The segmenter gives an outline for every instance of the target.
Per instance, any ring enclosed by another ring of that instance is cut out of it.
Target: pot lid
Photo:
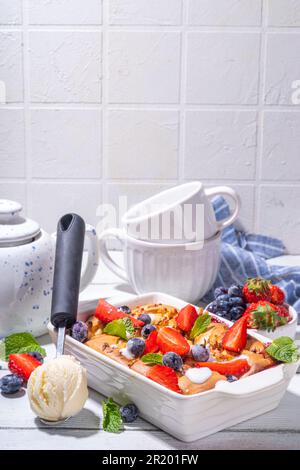
[[[40,227],[38,223],[30,219],[27,219],[21,215],[22,207],[20,203],[13,201],[2,199],[0,199],[0,246],[15,245],[20,245],[29,242],[40,233]]]

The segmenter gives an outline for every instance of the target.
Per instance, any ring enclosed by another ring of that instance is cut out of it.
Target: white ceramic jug
[[[1,276],[0,287],[0,338],[15,332],[29,332],[36,336],[46,333],[50,314],[55,246],[55,234],[51,236],[42,229],[37,222],[25,218],[21,215],[22,205],[16,202],[7,200],[0,200],[0,272]],[[88,259],[85,269],[82,274],[80,287],[82,291],[91,281],[97,269],[98,263],[98,243],[95,229],[91,225],[86,225],[86,245],[88,253]]]

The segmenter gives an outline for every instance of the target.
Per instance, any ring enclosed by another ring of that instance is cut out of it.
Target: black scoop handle
[[[57,235],[54,274],[51,313],[51,322],[56,328],[65,326],[69,328],[76,322],[77,314],[79,291],[85,231],[85,222],[79,215],[71,213],[63,216],[59,221],[57,227]]]

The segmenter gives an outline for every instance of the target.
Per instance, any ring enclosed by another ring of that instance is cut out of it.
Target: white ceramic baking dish
[[[121,404],[133,402],[138,406],[142,417],[162,429],[179,439],[186,442],[193,441],[271,410],[277,407],[291,379],[296,372],[298,364],[282,364],[233,383],[219,381],[214,389],[195,395],[180,395],[156,383],[86,346],[67,336],[65,346],[65,354],[70,354],[76,357],[87,370],[89,386],[104,395],[113,397],[115,401]],[[132,306],[150,303],[165,303],[181,309],[187,303],[172,296],[156,292],[137,296],[131,296],[119,302],[110,302],[117,306],[125,305]],[[79,303],[78,319],[85,321],[93,313],[98,300],[82,302]],[[52,340],[56,342],[56,332],[50,323],[48,327]],[[264,342],[268,342],[268,339],[251,331],[250,335]]]

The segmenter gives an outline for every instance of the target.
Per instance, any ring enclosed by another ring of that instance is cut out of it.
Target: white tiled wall
[[[0,196],[20,200],[31,217],[38,219],[47,230],[53,230],[58,217],[67,210],[79,211],[89,222],[96,223],[96,207],[103,201],[116,202],[119,195],[128,194],[130,204],[184,180],[201,179],[209,186],[227,184],[237,189],[243,201],[241,221],[247,229],[260,231],[282,237],[291,252],[300,253],[300,105],[292,102],[293,87],[300,76],[300,0],[0,0],[0,80],[6,85],[6,101],[0,104]]]

